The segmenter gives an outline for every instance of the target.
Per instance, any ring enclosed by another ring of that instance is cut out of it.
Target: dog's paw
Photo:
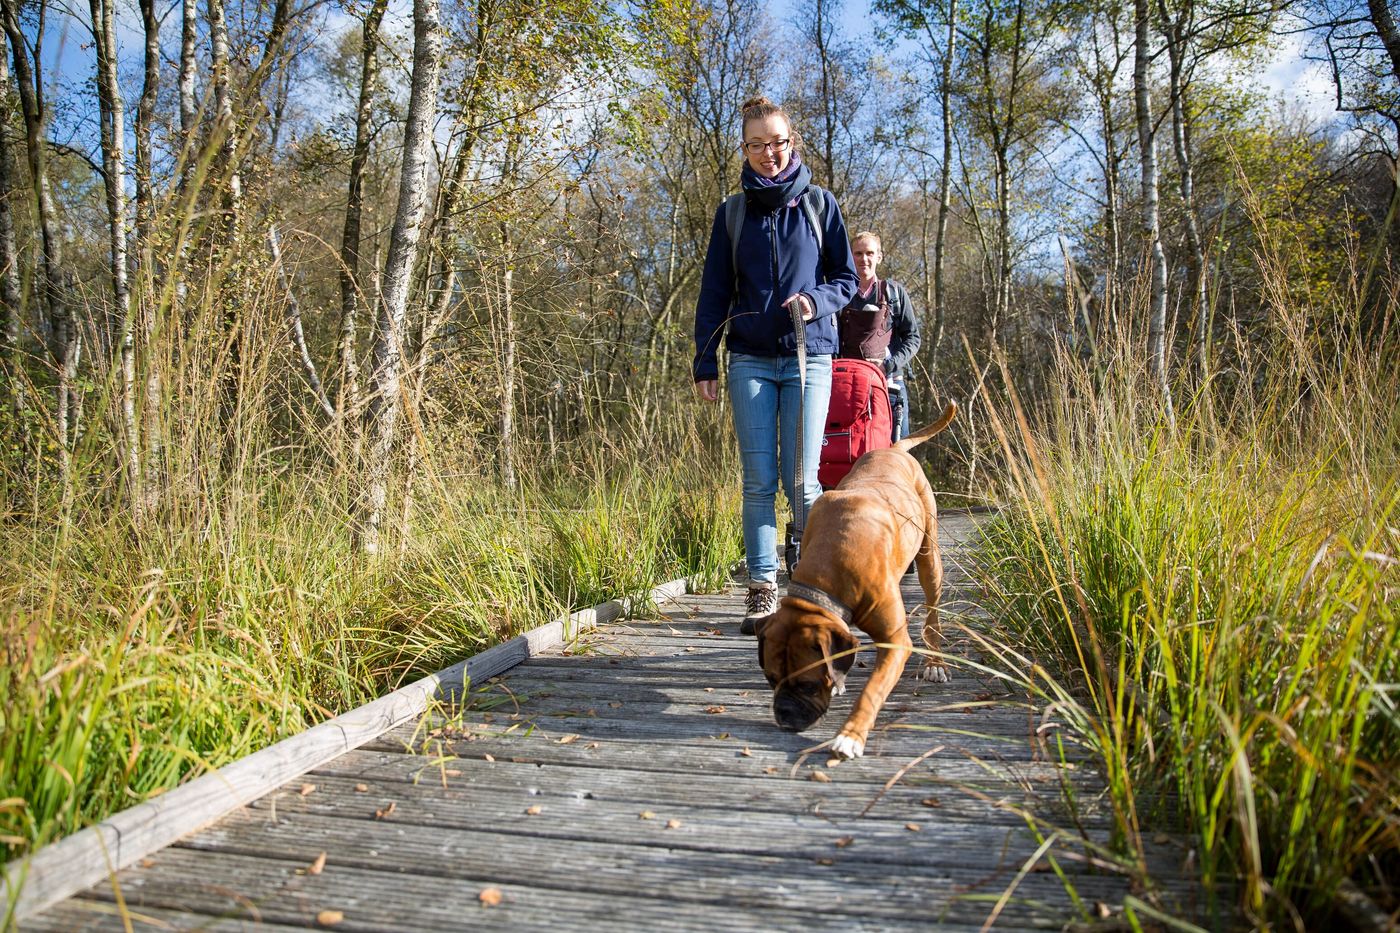
[[[848,759],[857,758],[863,756],[864,742],[844,734],[840,734],[832,741],[831,750],[837,757]]]
[[[927,661],[922,665],[919,676],[921,680],[928,682],[943,683],[951,682],[951,674],[946,664],[935,662]]]
[[[846,686],[843,679],[836,682],[833,686],[832,693],[837,696],[843,696],[846,691]]]

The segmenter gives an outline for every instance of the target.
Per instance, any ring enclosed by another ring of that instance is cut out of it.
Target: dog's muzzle
[[[773,708],[776,725],[785,730],[799,732],[808,729],[819,721],[826,714],[830,700],[830,693],[815,685],[796,685],[779,688],[774,695]]]

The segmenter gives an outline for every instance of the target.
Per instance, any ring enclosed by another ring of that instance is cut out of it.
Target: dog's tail
[[[955,418],[957,410],[956,403],[950,401],[942,416],[937,422],[920,429],[894,444],[895,448],[906,452],[943,431]]]

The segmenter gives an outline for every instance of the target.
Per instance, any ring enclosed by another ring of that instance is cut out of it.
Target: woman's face
[[[792,154],[791,126],[782,114],[771,114],[765,117],[746,121],[744,128],[744,150],[748,165],[762,177],[774,178],[788,166]]]
[[[877,268],[882,259],[882,253],[879,245],[873,240],[869,238],[859,238],[852,245],[852,254],[859,279],[862,283],[868,283],[875,278]]]

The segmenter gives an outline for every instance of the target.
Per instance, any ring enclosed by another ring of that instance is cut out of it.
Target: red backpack
[[[891,447],[893,429],[891,411],[885,375],[881,366],[862,359],[833,359],[832,364],[832,387],[823,440],[818,476],[822,488],[832,488],[843,479],[857,459],[867,451]]]

